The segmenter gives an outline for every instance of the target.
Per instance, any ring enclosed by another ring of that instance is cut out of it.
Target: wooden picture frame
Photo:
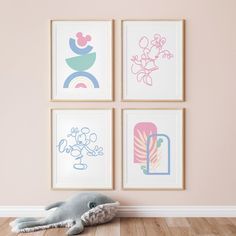
[[[50,26],[51,30],[51,101],[68,101],[72,102],[81,101],[113,101],[114,96],[113,91],[113,40],[113,20],[51,20]]]
[[[122,188],[125,190],[184,190],[185,186],[185,176],[184,178],[185,168],[184,156],[185,148],[185,109],[141,109],[122,109]]]
[[[122,20],[122,101],[129,101],[131,102],[140,101],[144,102],[157,101],[163,102],[184,101],[185,97],[185,86],[184,82],[185,78],[185,20]]]
[[[52,189],[61,189],[66,190],[70,189],[91,190],[99,189],[104,190],[112,190],[114,186],[113,178],[113,157],[114,123],[113,109],[51,109],[50,115],[51,119],[51,185]]]

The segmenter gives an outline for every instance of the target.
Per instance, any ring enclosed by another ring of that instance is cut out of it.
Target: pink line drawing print
[[[151,41],[146,36],[142,36],[139,41],[139,46],[142,51],[142,53],[140,56],[136,55],[132,56],[131,61],[132,63],[131,68],[131,72],[135,75],[136,75],[137,82],[142,82],[147,85],[149,86],[153,86],[153,81],[152,72],[157,70],[159,69],[158,65],[158,61],[162,59],[166,59],[170,60],[174,55],[168,50],[164,49],[163,48],[166,42],[166,38],[161,36],[161,35],[156,33]]]

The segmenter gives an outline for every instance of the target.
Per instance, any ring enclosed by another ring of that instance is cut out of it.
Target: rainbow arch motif
[[[91,74],[89,72],[83,71],[79,71],[72,74],[66,79],[64,83],[63,88],[99,88],[99,84],[95,77]]]

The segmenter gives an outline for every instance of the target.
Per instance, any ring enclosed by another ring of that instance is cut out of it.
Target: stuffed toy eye
[[[96,207],[96,203],[94,202],[89,202],[88,205],[89,208],[91,209]]]

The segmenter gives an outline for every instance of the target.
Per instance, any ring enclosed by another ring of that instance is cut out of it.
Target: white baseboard
[[[236,206],[119,206],[118,216],[123,217],[236,217]]]
[[[118,210],[118,217],[236,217],[236,206],[120,206]],[[46,213],[43,206],[0,206],[0,217],[42,217],[46,215]]]
[[[43,217],[47,214],[46,213],[43,206],[0,206],[0,217]]]

